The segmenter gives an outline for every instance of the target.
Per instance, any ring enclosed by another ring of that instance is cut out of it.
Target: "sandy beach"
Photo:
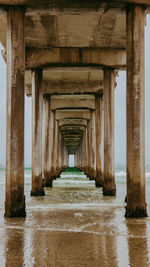
[[[150,218],[140,219],[124,219],[124,199],[126,190],[124,173],[121,169],[116,176],[117,188],[117,197],[103,197],[102,189],[95,187],[94,181],[89,181],[88,178],[77,178],[73,177],[58,179],[54,182],[53,188],[46,188],[46,197],[30,197],[31,181],[30,169],[25,172],[25,184],[26,206],[27,217],[24,219],[4,219],[3,215],[4,213],[4,171],[1,171],[1,179],[0,190],[1,194],[0,201],[0,267],[8,266],[45,267],[71,267],[112,266],[117,267],[136,266],[149,266],[150,262]],[[148,212],[150,216],[150,195],[148,194],[150,183],[149,178],[147,178],[147,198]]]

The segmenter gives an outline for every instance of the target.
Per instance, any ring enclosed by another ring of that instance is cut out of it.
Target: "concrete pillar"
[[[5,211],[5,217],[25,217],[26,214],[25,209],[24,184],[24,82],[25,60],[24,28],[24,17],[25,19],[24,10],[22,7],[17,6],[15,7],[9,7],[7,13],[7,127],[6,142],[7,146],[6,153],[6,188]]]
[[[83,142],[83,138],[82,136],[80,149],[81,161],[81,169],[83,172],[84,164],[84,155]]]
[[[65,144],[63,138],[62,136],[62,145],[63,143],[62,148],[62,168],[63,166],[62,171],[64,171],[66,167],[65,166],[65,160],[64,156],[65,154],[64,150],[65,148]]]
[[[62,142],[61,137],[61,133],[59,130],[59,145],[58,158],[59,172],[60,173],[61,173],[62,163]]]
[[[55,129],[54,144],[54,178],[57,178],[59,174],[59,121],[57,120],[55,120],[54,125]]]
[[[79,168],[82,172],[82,146],[81,141],[78,148],[78,152],[79,164]]]
[[[108,70],[104,70],[104,181],[103,194],[107,196],[112,196],[116,195],[115,175],[114,164],[114,156],[115,158],[114,151],[114,70],[110,69],[106,69]]]
[[[104,146],[103,148],[103,120],[102,111],[103,113],[102,106],[103,98],[100,96],[96,96],[95,101],[95,105],[96,111],[95,109],[96,123],[96,177],[95,184],[96,182],[96,187],[103,187],[104,183],[103,166]]]
[[[75,167],[78,168],[79,168],[79,161],[78,154],[79,156],[78,150],[77,148],[75,159]]]
[[[83,144],[82,143],[83,139],[82,139],[80,144],[79,147],[80,161],[80,170],[83,171],[83,150],[82,147],[83,149]]]
[[[55,164],[54,159],[54,152],[55,154],[54,147],[55,131],[55,115],[54,110],[53,112],[50,108],[50,129],[49,127],[50,135],[50,140],[49,153],[50,153],[49,157],[49,161],[50,175],[52,181],[54,177],[55,176],[55,172],[54,165]],[[50,105],[51,107],[51,104]]]
[[[90,130],[90,157],[91,155],[90,160],[90,179],[94,180],[95,178],[96,180],[96,131],[95,114],[95,110],[92,110],[91,113]]]
[[[65,153],[66,147],[66,146],[64,142],[64,139],[63,141],[63,170],[65,170],[67,168],[66,163],[65,155],[66,151]]]
[[[77,167],[77,153],[76,151],[74,158],[74,166]]]
[[[63,143],[61,131],[59,129],[59,152],[58,150],[59,156],[59,175],[63,169],[63,152],[62,154],[63,148]]]
[[[81,142],[79,145],[78,151],[79,165],[79,169],[82,170],[82,155]]]
[[[61,172],[64,171],[64,143],[62,135],[61,136]]]
[[[145,75],[144,70],[144,38],[145,12],[143,7],[139,5],[134,5],[129,7],[127,11],[127,198],[126,217],[146,217],[147,215],[145,196],[145,100],[144,77]]]
[[[64,152],[65,167],[68,168],[69,166],[69,157],[66,145],[65,145],[64,149],[65,147]]]
[[[82,146],[83,160],[83,169],[85,173],[86,170],[87,159],[86,144],[86,133],[85,131],[83,137],[82,142]]]
[[[88,173],[89,179],[92,179],[91,173],[92,163],[92,153],[91,149],[92,151],[91,146],[91,119],[89,120],[88,129],[88,140],[89,154],[89,158]]]
[[[50,122],[51,118],[50,114],[51,114],[50,100],[50,96],[48,95],[44,95],[43,100],[43,130],[44,136],[43,141],[44,159],[43,165],[44,167],[44,186],[48,187],[52,187],[51,167],[51,152],[52,154],[51,147],[51,138],[53,138],[50,133]]]
[[[32,185],[31,196],[40,196],[45,195],[43,186],[42,177],[42,124],[43,106],[43,102],[42,81],[42,71],[41,69],[37,69],[32,72]]]
[[[89,175],[89,146],[88,135],[88,131],[89,129],[88,124],[85,130],[86,144],[86,168],[85,172],[88,177]]]

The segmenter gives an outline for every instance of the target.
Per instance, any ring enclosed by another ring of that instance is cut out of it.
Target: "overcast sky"
[[[117,80],[117,87],[115,90],[115,164],[126,164],[126,72],[120,71]],[[149,50],[150,46],[150,14],[147,17],[147,25],[145,28],[145,33],[146,38],[145,47],[145,79],[146,101],[145,105],[146,115],[146,164],[150,164],[150,54]],[[0,80],[0,165],[5,165],[6,152],[6,91],[6,66],[1,56],[0,57],[0,75],[1,79]],[[25,100],[25,165],[30,166],[31,164],[31,98],[26,97]]]

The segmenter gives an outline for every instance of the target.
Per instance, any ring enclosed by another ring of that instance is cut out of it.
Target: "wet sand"
[[[6,266],[15,267],[19,267],[23,266],[34,267],[40,266],[44,267],[48,266],[57,267],[77,267],[108,266],[115,267],[119,266],[123,267],[130,266],[150,266],[150,218],[142,219],[124,219],[124,212],[125,182],[117,181],[117,197],[103,197],[101,188],[96,189],[93,181],[89,181],[85,178],[79,179],[59,179],[54,182],[54,187],[46,190],[46,197],[30,197],[30,184],[26,184],[25,190],[26,196],[26,205],[27,217],[24,219],[3,219],[4,210],[3,206],[4,200],[4,185],[0,185],[0,192],[2,192],[0,198],[0,267]],[[148,212],[150,216],[150,201],[149,194],[147,194]],[[147,191],[150,185],[148,182]]]

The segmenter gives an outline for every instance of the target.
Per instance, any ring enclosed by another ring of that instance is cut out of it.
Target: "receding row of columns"
[[[55,113],[51,109],[51,101],[50,96],[44,96],[44,100],[43,102],[42,81],[42,71],[43,70],[39,69],[32,72],[32,185],[31,196],[40,196],[45,195],[44,186],[52,187],[52,183],[54,178],[58,177],[62,170],[68,166],[68,155],[66,152],[65,145],[63,141],[62,136],[59,130],[58,120],[55,120]],[[44,183],[43,180],[43,162],[44,164]],[[43,139],[42,136],[42,130],[43,132]]]
[[[127,76],[127,200],[126,217],[143,217],[147,216],[145,196],[145,137],[144,130],[145,126],[144,77],[144,36],[145,12],[142,5],[131,5],[127,10]],[[24,29],[25,13],[24,8],[17,6],[13,7],[9,7],[7,11],[7,111],[7,142],[6,165],[6,189],[5,212],[5,217],[14,217],[25,216],[24,177],[24,84],[25,62],[25,46],[24,39],[25,33]],[[98,116],[98,112],[92,111],[88,129],[85,134],[86,144],[87,157],[90,164],[86,167],[90,177],[98,178],[96,183],[104,183],[103,188],[104,194],[109,194],[113,189],[114,195],[116,190],[114,178],[114,77],[114,70],[105,70],[104,75],[104,165],[101,158],[94,161],[96,150],[101,151],[102,136],[101,131],[102,111]],[[32,195],[44,194],[42,180],[42,153],[43,153],[41,132],[42,130],[42,108],[43,104],[42,89],[42,70],[35,70],[32,74],[33,115],[32,130]],[[55,176],[65,163],[60,163],[58,154],[61,146],[61,137],[59,136],[58,123],[55,118],[51,119],[54,115],[52,111],[48,108],[45,113],[49,112],[49,122],[48,119],[45,134],[46,138],[45,147],[51,147],[56,143],[50,153],[54,154],[47,154],[46,149],[44,155],[44,172],[47,177]],[[49,164],[49,159],[55,161],[55,170],[52,170]],[[94,131],[95,124],[97,125],[96,139]],[[55,126],[50,124],[54,120]],[[100,135],[100,139],[98,142],[98,135]],[[95,119],[100,116],[100,120]],[[104,169],[102,174],[102,164]],[[47,183],[47,178],[43,181]],[[89,147],[88,142],[91,142]],[[101,110],[101,104],[99,106]]]
[[[46,95],[42,98],[44,99],[43,120],[44,129],[43,130],[44,134],[43,143],[43,147],[44,155],[43,160],[44,158],[44,186],[46,186],[51,187],[54,179],[55,179],[60,176],[61,171],[62,171],[68,167],[69,163],[69,157],[66,146],[63,139],[59,128],[59,124],[58,120],[55,119],[55,112],[51,110],[51,100],[50,95]]]
[[[114,167],[114,105],[114,97],[115,81],[115,77],[114,70],[108,69],[104,71],[104,96],[95,96],[95,110],[91,110],[91,117],[88,123],[88,127],[87,127],[82,140],[78,149],[75,157],[75,161],[76,167],[83,170],[87,174],[89,178],[95,180],[96,186],[99,187],[103,187],[103,194],[107,196],[115,196],[116,194],[115,176]]]

